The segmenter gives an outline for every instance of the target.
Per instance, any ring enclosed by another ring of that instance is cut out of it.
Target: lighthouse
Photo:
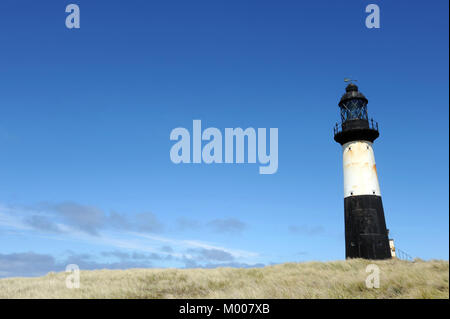
[[[378,123],[368,119],[367,105],[369,101],[358,89],[354,83],[349,83],[339,103],[341,122],[340,126],[337,122],[334,131],[334,140],[342,146],[343,159],[344,191],[345,233],[346,258],[384,259],[391,258],[391,254],[382,201],[376,166],[373,148],[373,143],[379,136]]]

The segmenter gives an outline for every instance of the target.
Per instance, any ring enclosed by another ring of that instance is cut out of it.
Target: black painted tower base
[[[388,236],[381,197],[374,195],[362,195],[358,196],[349,196],[344,199],[345,213],[345,229],[346,251],[346,258],[384,259],[391,258]]]

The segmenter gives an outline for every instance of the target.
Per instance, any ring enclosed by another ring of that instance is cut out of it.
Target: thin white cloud
[[[166,243],[169,243],[175,246],[187,248],[195,248],[214,249],[221,250],[231,254],[234,257],[238,258],[242,258],[257,257],[258,253],[241,250],[231,249],[224,247],[211,244],[196,240],[180,240],[168,238],[160,236],[144,234],[135,232],[129,234],[132,234],[136,236]]]
[[[33,236],[61,241],[86,242],[91,244],[109,246],[117,248],[162,254],[168,256],[180,258],[193,258],[190,253],[183,252],[179,252],[188,248],[197,248],[221,250],[229,254],[235,258],[244,259],[253,259],[259,256],[258,253],[224,247],[216,244],[207,243],[197,240],[176,239],[157,235],[152,235],[147,233],[127,231],[122,232],[112,231],[102,231],[94,235],[60,222],[55,223],[62,232],[56,235],[42,232],[38,229],[32,227],[24,221],[24,216],[28,213],[25,209],[7,207],[0,204],[0,226],[20,230],[33,232]],[[174,249],[173,253],[161,249],[161,243],[166,244],[170,244]]]

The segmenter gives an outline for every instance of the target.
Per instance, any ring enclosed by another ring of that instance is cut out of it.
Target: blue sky
[[[368,114],[379,122],[381,135],[374,146],[387,224],[398,248],[415,257],[449,259],[449,184],[448,1],[308,1],[73,1],[81,8],[81,29],[65,28],[65,6],[72,2],[3,0],[0,5],[0,276],[32,276],[63,269],[70,262],[78,263],[82,269],[141,267],[214,267],[218,265],[250,266],[293,261],[345,259],[342,160],[340,146],[333,141],[332,127],[339,118],[338,102],[345,89],[344,77],[354,77],[369,101]],[[173,164],[170,160],[170,131],[178,126],[192,130],[192,120],[201,119],[203,127],[279,128],[279,169],[275,175],[258,175],[258,164]],[[381,29],[365,28],[365,7],[372,2],[381,6]]]

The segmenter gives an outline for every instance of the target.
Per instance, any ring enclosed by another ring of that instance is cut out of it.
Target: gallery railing
[[[343,131],[343,129],[346,129],[345,125],[346,126],[347,126],[351,123],[347,122],[344,122],[346,123],[336,123],[334,127],[333,126],[333,131],[334,135],[335,135]],[[364,128],[368,128],[373,130],[379,131],[379,129],[378,122],[374,121],[373,118],[368,121],[361,121],[359,122],[368,123],[368,127],[367,126]],[[343,126],[344,124],[344,128]]]

